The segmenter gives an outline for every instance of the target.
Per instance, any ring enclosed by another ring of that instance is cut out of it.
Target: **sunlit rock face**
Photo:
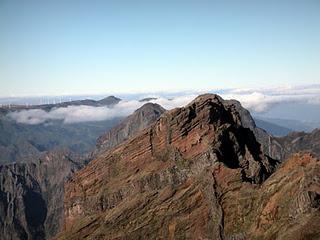
[[[62,239],[79,239],[85,237],[92,239],[207,239],[300,239],[304,237],[316,238],[319,234],[319,161],[310,155],[298,155],[282,164],[266,155],[253,130],[243,121],[238,104],[231,101],[225,101],[216,95],[202,95],[185,107],[165,112],[155,123],[117,147],[101,153],[83,169],[76,173],[66,186],[64,203],[65,215],[64,231],[56,237]]]

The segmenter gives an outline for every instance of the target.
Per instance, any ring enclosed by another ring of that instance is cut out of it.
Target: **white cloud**
[[[320,85],[313,85],[309,86],[292,87],[288,86],[271,88],[259,89],[234,89],[224,92],[221,96],[225,99],[235,99],[241,102],[244,107],[252,111],[260,113],[265,112],[269,110],[274,106],[278,104],[285,103],[304,103],[320,105]]]
[[[82,106],[70,106],[66,107],[54,108],[48,112],[40,109],[25,110],[13,112],[8,114],[14,120],[19,123],[30,124],[38,124],[47,122],[53,120],[61,120],[65,123],[72,123],[94,121],[101,121],[111,119],[117,117],[121,117],[126,116],[130,114],[135,110],[137,106],[135,104],[123,102],[121,102],[113,108],[103,107],[97,107],[81,105]]]
[[[107,107],[77,106],[71,106],[58,108],[54,108],[48,112],[40,109],[24,110],[10,113],[9,116],[20,123],[31,124],[39,124],[54,120],[60,120],[66,123],[71,123],[93,121],[101,121],[111,119],[117,117],[124,117],[130,114],[145,103],[137,100],[132,100],[128,101],[121,101],[113,107]],[[259,113],[268,111],[275,105],[283,103],[295,103],[316,104],[320,106],[320,85],[310,85],[308,86],[292,87],[288,86],[271,88],[257,89],[236,89],[222,90],[220,95],[225,99],[235,99],[241,102],[243,106],[253,112]],[[177,107],[181,107],[192,101],[200,92],[196,92],[194,93],[177,93],[177,96],[171,99],[168,99],[164,97],[159,97],[151,102],[156,103],[169,110]]]
[[[39,124],[44,122],[48,119],[47,118],[48,113],[43,110],[39,109],[33,109],[31,110],[25,110],[9,113],[8,116],[15,120],[15,121],[19,123],[34,124]]]
[[[54,108],[48,112],[41,109],[34,109],[17,111],[9,113],[8,116],[14,120],[19,123],[35,125],[35,124],[39,124],[54,120],[60,120],[66,123],[73,123],[95,121],[99,121],[108,120],[117,117],[124,117],[129,115],[144,104],[146,103],[135,100],[130,101],[121,101],[116,105],[112,107],[97,107],[81,105],[82,106],[70,106],[66,107]],[[159,98],[151,102],[157,103],[167,109],[171,109],[176,107],[180,107],[186,104],[196,97],[196,95],[192,95],[188,96],[184,96],[175,98],[170,100],[163,98]]]
[[[156,103],[169,110],[177,107],[181,107],[187,104],[193,100],[193,99],[197,97],[198,96],[194,94],[190,94],[190,95],[181,96],[173,98],[174,99],[160,98],[155,99],[157,100],[153,100],[150,102]]]

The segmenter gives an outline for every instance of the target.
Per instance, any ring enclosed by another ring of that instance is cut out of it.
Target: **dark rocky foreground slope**
[[[84,166],[84,160],[76,156],[73,156],[66,152],[51,152],[43,155],[37,162],[31,163],[17,163],[0,166],[0,227],[1,239],[43,239],[55,235],[60,229],[63,210],[63,205],[61,199],[63,199],[63,184],[72,173]]]
[[[42,195],[41,188],[38,182],[35,178],[37,170],[35,164],[13,164],[8,166],[0,166],[0,231],[1,239],[44,239],[44,224],[47,213],[47,209],[45,201]]]
[[[265,155],[253,132],[241,117],[236,105],[229,101],[224,101],[216,95],[202,95],[187,106],[164,113],[153,125],[114,149],[101,154],[87,166],[75,174],[73,178],[67,183],[65,191],[65,231],[58,236],[59,239],[193,239],[316,239],[320,237],[319,226],[320,168],[319,161],[310,155],[298,155],[283,163],[276,172],[276,161]]]

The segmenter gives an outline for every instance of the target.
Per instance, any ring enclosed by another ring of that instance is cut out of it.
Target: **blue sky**
[[[319,0],[283,1],[155,1],[77,1],[73,0],[61,1],[30,1],[0,0],[0,96],[18,96],[130,92],[139,92],[228,88],[267,87],[265,86],[312,84],[320,83],[320,4]]]

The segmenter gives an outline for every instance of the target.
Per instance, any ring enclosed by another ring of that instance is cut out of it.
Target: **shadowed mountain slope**
[[[73,172],[84,166],[85,159],[78,156],[74,156],[68,152],[57,151],[44,154],[37,160],[32,163],[15,163],[0,166],[0,231],[1,239],[47,239],[51,236],[55,235],[60,229],[62,222],[64,183]]]

